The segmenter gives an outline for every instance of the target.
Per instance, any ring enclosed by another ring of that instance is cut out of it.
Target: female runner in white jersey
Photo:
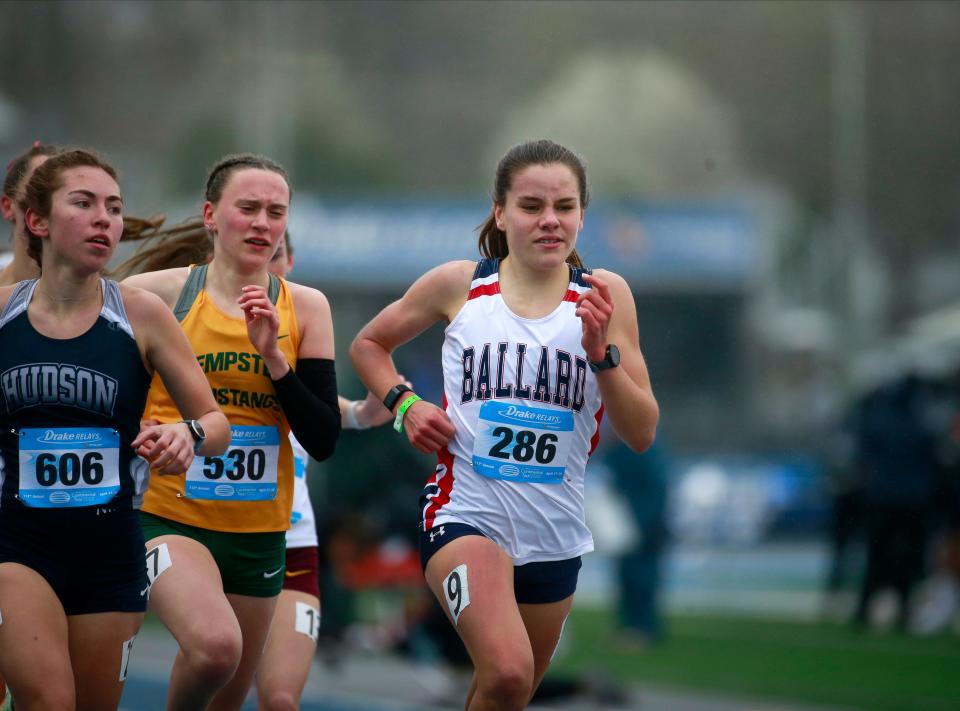
[[[465,706],[471,711],[525,708],[547,668],[571,605],[582,554],[592,550],[592,539],[583,519],[583,480],[586,461],[596,444],[601,417],[606,411],[617,434],[634,450],[643,451],[653,442],[659,413],[640,348],[635,306],[628,284],[612,271],[584,269],[574,249],[588,199],[584,164],[574,153],[551,141],[540,139],[513,147],[499,163],[495,179],[492,211],[480,234],[481,262],[451,261],[428,272],[361,330],[350,348],[355,368],[372,393],[384,394],[384,405],[396,415],[395,425],[419,451],[438,453],[438,465],[421,498],[421,556],[428,585],[446,609],[476,668]],[[440,320],[448,322],[442,353],[444,400],[442,409],[404,390],[389,354]]]

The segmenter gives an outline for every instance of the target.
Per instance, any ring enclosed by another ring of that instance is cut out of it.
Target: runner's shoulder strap
[[[173,313],[179,322],[182,322],[190,310],[199,293],[204,288],[208,265],[204,264],[191,267],[186,281],[181,291]],[[268,273],[269,280],[268,291],[268,297],[273,304],[277,303],[280,290],[280,281],[273,273]]]

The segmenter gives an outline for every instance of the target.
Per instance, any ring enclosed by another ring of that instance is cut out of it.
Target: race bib
[[[562,482],[570,449],[574,427],[573,412],[531,407],[510,403],[487,401],[480,408],[472,460],[474,470],[485,477],[525,483],[558,484]]]
[[[294,454],[293,458],[295,482],[295,491],[302,486],[306,486],[305,479],[307,464],[303,457],[299,456],[297,452],[297,448],[294,448]],[[303,517],[303,513],[296,508],[299,502],[299,496],[295,494],[293,506],[291,513],[291,525],[298,523]]]
[[[194,499],[234,501],[254,501],[273,500],[277,495],[278,466],[280,438],[278,428],[271,426],[232,426],[230,444],[226,454],[216,457],[196,456],[186,474],[185,496]]]
[[[298,479],[304,479],[307,467],[307,462],[300,456],[294,452],[293,460],[294,464],[294,476]]]
[[[19,498],[27,506],[43,508],[96,506],[109,502],[120,491],[119,466],[119,433],[110,428],[26,428],[20,431],[19,466]]]

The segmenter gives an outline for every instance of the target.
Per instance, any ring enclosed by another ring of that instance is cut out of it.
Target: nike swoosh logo
[[[289,334],[285,334],[283,335],[279,335],[277,336],[277,340],[284,339],[282,338],[286,338],[290,335]]]
[[[149,584],[147,587],[143,589],[140,593],[140,596],[145,596],[148,591],[150,587]]]
[[[271,578],[275,576],[281,572],[284,569],[282,565],[281,567],[274,571],[269,573],[265,572],[263,573],[263,577],[267,579]]]
[[[303,570],[293,571],[289,571],[285,572],[285,576],[291,578],[300,576],[312,572],[310,569],[305,569]]]

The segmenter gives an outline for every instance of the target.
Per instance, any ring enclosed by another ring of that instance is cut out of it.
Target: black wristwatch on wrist
[[[202,445],[205,439],[205,432],[202,426],[198,420],[182,420],[183,423],[187,425],[191,435],[194,440],[194,451],[196,454]]]
[[[620,355],[618,347],[613,344],[608,344],[606,348],[604,360],[598,361],[593,361],[588,359],[588,364],[592,373],[597,373],[606,370],[618,367],[620,363]]]
[[[401,396],[406,392],[412,392],[412,388],[402,383],[390,389],[382,402],[385,407],[392,413],[394,408],[400,400]]]

